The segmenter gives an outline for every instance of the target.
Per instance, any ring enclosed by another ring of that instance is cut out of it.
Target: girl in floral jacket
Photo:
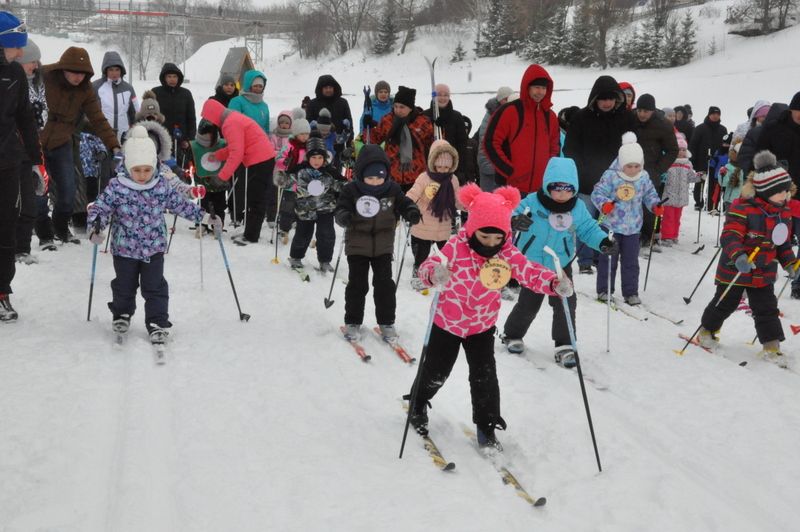
[[[448,377],[457,358],[459,347],[463,345],[468,363],[474,422],[477,426],[478,444],[500,448],[494,433],[496,428],[506,429],[506,424],[500,415],[499,389],[494,356],[494,331],[501,304],[500,291],[512,276],[534,292],[567,297],[572,294],[572,283],[566,278],[560,281],[556,273],[527,259],[511,242],[511,213],[521,200],[518,188],[502,187],[491,193],[482,191],[473,182],[460,190],[459,199],[470,214],[465,226],[447,242],[440,254],[429,258],[419,267],[419,276],[429,287],[435,284],[442,286],[435,312],[425,360],[414,386],[416,397],[411,409],[411,423],[420,434],[427,434],[427,405]]]

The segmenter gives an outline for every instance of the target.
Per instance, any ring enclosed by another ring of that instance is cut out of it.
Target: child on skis
[[[100,246],[105,239],[101,232],[113,215],[111,246],[116,277],[111,283],[113,299],[108,306],[112,313],[114,331],[120,333],[126,333],[136,306],[136,291],[139,284],[145,301],[145,323],[152,342],[158,344],[166,342],[170,325],[168,311],[168,285],[163,275],[167,231],[163,216],[167,209],[198,223],[202,218],[202,211],[196,204],[166,182],[159,170],[155,146],[142,126],[134,126],[129,131],[123,147],[124,167],[89,208],[88,224],[91,228],[98,221],[96,229],[91,232],[90,241]],[[222,224],[216,216],[210,223]]]
[[[289,174],[295,174],[305,159],[305,144],[310,134],[310,126],[305,117],[305,112],[298,108],[292,123],[291,129],[292,135],[289,140],[281,149],[276,159],[275,171],[273,179],[276,186],[279,190],[280,198],[278,221],[279,236],[285,245],[288,241],[288,234],[295,220],[294,208],[296,195],[290,184]]]
[[[369,269],[372,268],[376,319],[383,337],[387,341],[396,340],[398,336],[394,326],[396,305],[396,286],[392,276],[392,256],[396,226],[401,216],[412,225],[419,223],[421,216],[418,207],[404,195],[399,185],[392,180],[389,173],[389,160],[384,151],[377,145],[367,145],[362,148],[356,162],[353,180],[343,187],[335,210],[335,222],[345,229],[345,251],[349,267],[349,275],[345,295],[345,337],[349,340],[358,340],[363,321],[365,300],[369,287]]]
[[[194,175],[195,185],[205,187],[205,194],[201,200],[201,206],[206,212],[210,212],[210,208],[213,204],[214,214],[220,218],[220,222],[224,225],[225,210],[227,206],[227,199],[226,194],[227,184],[220,180],[218,176],[218,171],[222,166],[221,161],[210,161],[210,154],[226,145],[225,140],[220,137],[218,127],[205,119],[201,119],[198,125],[195,139],[190,144],[193,160],[197,162]]]
[[[613,295],[617,266],[620,262],[622,294],[626,304],[634,306],[642,303],[638,295],[639,269],[638,258],[640,246],[640,233],[643,221],[643,204],[657,216],[663,216],[663,206],[658,205],[659,197],[648,174],[643,168],[644,158],[641,146],[637,143],[635,133],[629,132],[623,135],[623,143],[619,150],[617,161],[604,173],[591,194],[591,200],[604,216],[603,226],[614,233],[613,240],[617,241],[619,252],[611,257],[611,286],[607,286],[609,265],[607,260],[600,260],[598,264],[597,287],[598,299],[604,302]]]
[[[457,150],[445,140],[437,140],[432,144],[428,159],[428,171],[421,173],[410,190],[405,194],[416,203],[422,215],[421,222],[411,228],[411,245],[414,256],[414,266],[411,284],[415,290],[422,290],[426,287],[418,277],[417,270],[430,253],[431,246],[434,242],[440,250],[450,237],[452,224],[457,209],[463,208],[457,200],[459,189],[458,178],[454,173],[458,167],[459,160]]]
[[[289,142],[292,134],[292,123],[295,118],[305,117],[305,112],[299,109],[292,111],[287,110],[281,111],[277,118],[277,123],[275,128],[268,135],[270,140],[275,148],[276,153],[280,154]],[[296,117],[295,112],[299,112]],[[278,166],[276,161],[276,171]]]
[[[578,184],[577,168],[573,160],[568,158],[551,158],[545,169],[542,188],[526,197],[514,211],[511,221],[512,229],[521,232],[517,243],[528,260],[541,264],[550,269],[555,269],[552,257],[543,251],[546,245],[556,252],[567,276],[572,279],[571,263],[575,255],[577,246],[576,237],[584,244],[607,255],[615,252],[615,245],[592,217],[585,205],[577,196]],[[509,352],[517,354],[524,352],[523,339],[543,303],[545,295],[523,287],[518,300],[505,322],[503,340]],[[551,335],[555,345],[555,362],[569,368],[576,366],[575,354],[572,347],[562,302],[556,297],[549,297],[548,301],[553,310]],[[576,312],[576,298],[573,293],[568,299],[573,326]]]
[[[787,205],[793,188],[791,176],[777,164],[775,156],[770,151],[761,151],[753,158],[754,170],[743,187],[740,199],[734,201],[727,215],[720,237],[721,253],[715,277],[717,286],[715,295],[703,312],[698,338],[702,346],[713,350],[718,344],[717,334],[724,322],[736,309],[745,291],[752,311],[757,335],[763,347],[758,356],[785,366],[786,357],[780,350],[780,342],[785,339],[779,317],[778,303],[774,291],[778,261],[791,279],[798,275],[794,267],[796,259],[791,246],[792,211]],[[741,274],[726,296],[720,300],[721,295],[731,284],[737,274]],[[751,262],[749,258],[757,246],[759,250]]]
[[[330,154],[321,138],[312,135],[306,143],[305,154],[305,161],[291,178],[296,195],[295,210],[297,224],[294,237],[291,244],[289,263],[293,269],[303,269],[302,260],[316,231],[316,249],[320,272],[333,272],[331,263],[335,241],[335,234],[333,214],[336,207],[337,197],[342,185],[341,181],[337,179],[337,173],[330,165]],[[286,187],[287,182],[280,185]]]
[[[720,170],[720,183],[724,191],[723,198],[724,212],[727,213],[732,203],[740,197],[741,192],[745,179],[743,172],[737,161],[739,152],[742,146],[742,141],[738,140],[731,148],[726,166]]]
[[[461,346],[466,352],[472,401],[472,418],[477,427],[478,442],[482,446],[501,447],[495,436],[495,428],[506,429],[506,423],[500,415],[500,401],[494,354],[494,331],[501,304],[500,290],[512,276],[529,289],[546,295],[568,297],[573,294],[571,282],[567,279],[559,282],[557,274],[538,264],[527,260],[511,242],[511,213],[520,201],[520,193],[515,187],[502,187],[492,192],[482,192],[476,184],[471,183],[460,189],[459,197],[469,214],[466,224],[447,242],[439,255],[430,256],[420,267],[419,276],[427,286],[438,285],[442,287],[435,313],[427,347],[427,354],[411,392],[410,420],[417,432],[424,435],[428,432],[427,406],[449,376]]]
[[[689,204],[689,184],[698,182],[699,178],[694,170],[690,161],[691,154],[688,150],[688,145],[684,136],[680,132],[677,136],[678,156],[667,171],[667,178],[663,195],[666,200],[664,204],[664,212],[661,222],[661,244],[669,248],[678,241],[681,217],[683,208]]]

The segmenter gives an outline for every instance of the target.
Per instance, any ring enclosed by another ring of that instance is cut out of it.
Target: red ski
[[[371,360],[371,356],[367,354],[364,348],[359,342],[355,340],[351,340],[343,336],[344,340],[348,342],[353,348],[362,361],[367,362]],[[346,326],[340,326],[340,330],[344,336],[346,330]]]
[[[382,342],[384,342],[389,345],[402,361],[408,364],[413,364],[416,360],[415,358],[410,356],[404,348],[396,341],[390,341],[384,340],[379,327],[376,326],[372,329]]]

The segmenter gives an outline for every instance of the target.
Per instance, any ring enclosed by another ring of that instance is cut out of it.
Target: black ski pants
[[[245,207],[245,190],[247,202],[247,221],[244,233],[245,238],[251,242],[258,242],[260,233],[265,217],[270,221],[274,221],[276,216],[277,190],[273,182],[273,174],[275,158],[245,168],[240,168],[235,175],[236,182],[233,188],[229,202],[235,220],[241,220]],[[236,211],[233,210],[233,200],[234,196],[236,201]]]
[[[728,285],[718,283],[715,296],[704,310],[701,321],[702,325],[705,329],[713,332],[719,330],[724,322],[737,308],[745,290],[752,313],[758,338],[761,344],[774,340],[784,341],[785,339],[779,316],[778,304],[774,291],[774,285],[758,288],[739,286],[734,286],[717,307],[715,304]]]
[[[215,215],[219,217],[224,224],[225,219],[226,199],[226,191],[216,191],[214,192],[207,192],[205,197],[201,199],[201,206],[206,212],[210,212],[210,206],[213,205]]]
[[[319,263],[331,263],[335,242],[334,216],[331,212],[318,214],[316,220],[299,220],[298,218],[295,234],[292,240],[290,251],[290,257],[296,259],[300,259],[304,258],[316,229],[316,250]]]
[[[133,316],[136,309],[136,296],[137,290],[141,283],[141,292],[145,302],[145,323],[149,332],[152,324],[165,328],[171,327],[168,310],[169,300],[169,293],[168,284],[163,275],[164,263],[164,256],[161,252],[149,257],[149,262],[115,255],[113,260],[116,277],[111,282],[113,301],[107,304],[115,319],[124,313]]]
[[[16,231],[16,253],[31,253],[31,239],[38,212],[38,206],[35,193],[35,182],[31,164],[29,160],[25,159],[21,164],[19,181],[20,195],[20,208]]]
[[[424,240],[411,235],[411,246],[414,257],[414,270],[416,271],[419,267],[429,255],[432,245],[434,241]],[[446,244],[446,240],[444,241],[435,241],[436,245],[440,250]]]
[[[371,266],[373,274],[372,285],[376,320],[379,325],[389,325],[395,323],[396,299],[396,287],[392,275],[392,254],[386,254],[373,257],[369,257],[361,255],[348,255],[349,274],[345,294],[345,324],[363,324],[366,295],[369,289],[369,271]]]
[[[522,339],[527,333],[529,328],[539,311],[545,297],[553,310],[551,334],[555,347],[571,345],[570,338],[562,301],[559,296],[545,296],[545,294],[536,293],[523,286],[520,291],[519,298],[508,317],[504,326],[504,335],[510,339]],[[568,299],[568,303],[573,327],[575,331],[576,296],[574,292]],[[567,276],[572,280],[572,269],[570,265],[564,269]]]
[[[0,294],[8,294],[12,292],[11,283],[16,273],[15,254],[16,226],[19,215],[20,201],[20,166],[18,160],[9,166],[0,166]]]
[[[499,390],[494,353],[494,338],[495,326],[481,333],[461,338],[433,324],[424,363],[420,370],[416,401],[418,405],[432,399],[448,378],[456,361],[461,346],[463,345],[469,369],[469,379],[473,413],[472,418],[474,423],[479,426],[496,425],[501,423]]]

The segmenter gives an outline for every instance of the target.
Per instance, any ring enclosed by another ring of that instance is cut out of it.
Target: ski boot
[[[330,273],[334,272],[334,269],[330,262],[322,262],[320,263],[319,264],[319,271],[323,273],[332,272]]]
[[[624,298],[626,303],[630,306],[636,306],[641,305],[641,300],[637,294],[633,294]]]
[[[597,300],[603,303],[607,303],[609,300],[609,294],[605,292],[601,292],[603,293],[598,293],[597,298]],[[612,300],[613,302],[613,297]]]
[[[302,259],[296,258],[291,258],[291,257],[288,259],[289,267],[296,270],[298,269],[302,269],[304,266],[302,262]]]
[[[697,335],[698,343],[703,347],[707,349],[713,350],[717,348],[719,344],[719,340],[717,335],[719,331],[713,332],[701,327]]]
[[[379,324],[380,332],[383,340],[388,343],[392,343],[397,341],[399,337],[393,324],[389,324],[383,325]]]
[[[344,334],[345,339],[349,341],[359,341],[361,334],[360,330],[361,328],[361,324],[346,324]]]
[[[240,234],[232,237],[232,242],[237,245],[240,246],[246,246],[250,243],[252,243],[247,239],[245,238],[244,234]]]
[[[418,399],[417,403],[411,411],[410,419],[410,423],[417,433],[423,436],[428,436],[428,423],[429,421],[427,411],[429,404],[427,401],[419,401]],[[410,399],[410,396],[405,396],[409,399]]]
[[[498,417],[498,421],[484,424],[477,424],[477,429],[476,434],[479,447],[484,449],[495,450],[501,452],[503,451],[503,447],[497,439],[495,433],[495,429],[506,430],[506,424],[504,420]]]
[[[780,342],[777,340],[773,340],[767,342],[762,345],[762,350],[756,355],[760,358],[774,363],[783,368],[787,368],[788,366],[787,356],[780,351]]]
[[[10,323],[15,322],[18,318],[18,314],[12,306],[10,302],[9,294],[0,294],[0,322],[6,323]]]
[[[123,314],[114,317],[112,323],[112,330],[115,335],[115,342],[118,344],[123,344],[126,336],[130,326],[130,321],[131,317],[127,314]]]
[[[556,347],[554,356],[555,362],[565,368],[570,369],[577,365],[574,349],[570,346],[560,346]]]
[[[168,329],[159,326],[152,323],[148,325],[149,333],[149,337],[152,344],[157,345],[162,345],[166,343],[168,339],[169,333]]]
[[[508,352],[512,354],[522,354],[526,348],[522,339],[514,338],[510,338],[504,337],[502,341],[506,346]]]

